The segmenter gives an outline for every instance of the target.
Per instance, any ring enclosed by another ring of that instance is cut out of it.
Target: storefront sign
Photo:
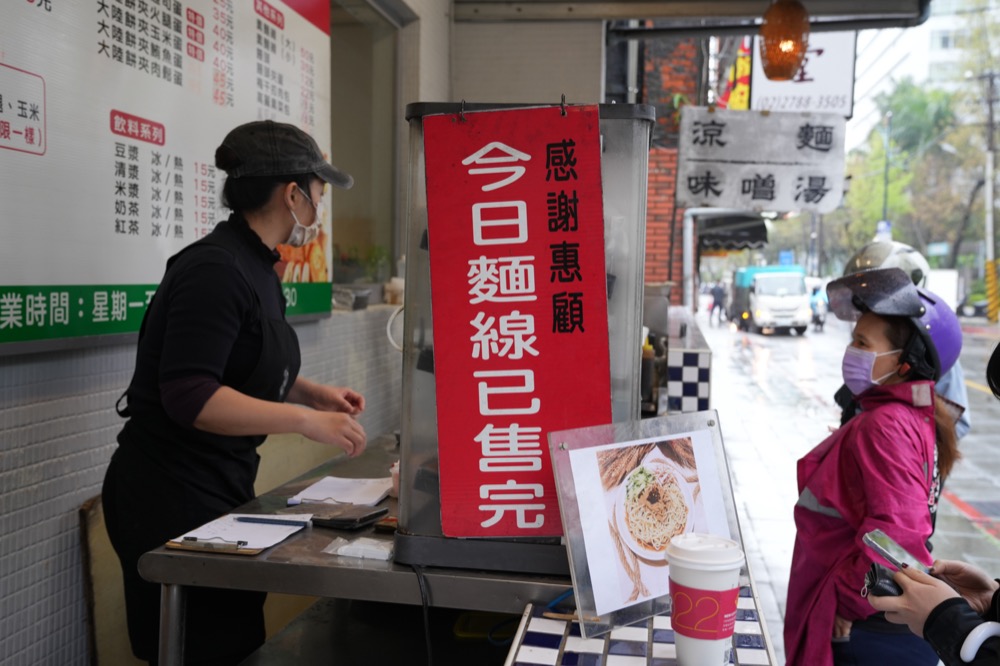
[[[853,113],[856,31],[844,32],[815,32],[810,35],[808,48],[802,65],[794,77],[787,81],[772,81],[765,76],[760,59],[760,38],[755,36],[752,52],[752,73],[750,85],[750,109],[755,110],[790,112],[813,111],[838,114],[849,119]]]
[[[716,102],[717,106],[734,110],[748,110],[750,101],[751,49],[753,42],[753,38],[749,36],[743,36],[740,41],[733,64],[729,66],[725,85]]]
[[[214,166],[214,151],[230,128],[260,118],[292,123],[313,134],[320,146],[330,146],[329,2],[323,0],[105,0],[21,0],[5,3],[0,27],[0,170],[3,174],[0,216],[5,243],[0,244],[0,344],[137,332],[148,300],[162,276],[167,258],[210,231],[229,214],[218,201],[224,177]],[[325,220],[321,240],[301,249],[282,248],[281,274],[291,315],[330,311],[330,220]]]
[[[827,213],[835,209],[843,199],[845,119],[840,114],[822,113],[763,113],[684,106],[681,118],[676,193],[678,207],[706,207],[764,211],[806,211]]]
[[[430,116],[424,119],[430,257],[442,529],[448,537],[548,536],[561,534],[561,520],[544,434],[552,430],[608,423],[611,419],[611,403],[598,108],[592,107],[543,108]]]

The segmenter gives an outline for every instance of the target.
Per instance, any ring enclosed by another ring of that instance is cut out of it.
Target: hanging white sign
[[[679,207],[711,207],[774,211],[806,211],[827,213],[837,208],[843,198],[845,119],[838,114],[820,113],[763,113],[687,106],[682,108],[676,190],[676,202]]]
[[[764,75],[760,56],[760,38],[755,36],[752,52],[752,68],[750,88],[750,109],[789,112],[815,111],[839,114],[849,119],[853,113],[856,32],[846,32],[823,32],[811,34],[803,64],[793,78],[787,81],[771,81]]]

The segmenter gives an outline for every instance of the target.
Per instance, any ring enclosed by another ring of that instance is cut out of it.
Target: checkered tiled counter
[[[529,605],[517,634],[518,642],[512,647],[507,663],[513,666],[677,666],[674,637],[669,616],[656,616],[626,627],[617,627],[601,637],[582,639],[577,622],[543,617],[547,609]],[[743,586],[738,601],[734,642],[730,663],[737,666],[772,665],[761,621],[749,586]]]
[[[667,375],[666,386],[660,388],[661,396],[666,392],[666,403],[664,407],[667,412],[688,412],[705,411],[709,409],[711,352],[706,350],[689,352],[669,350],[667,354]]]
[[[693,316],[684,307],[672,306],[669,311],[669,333],[667,340],[666,377],[661,379],[659,390],[658,414],[704,411],[710,409],[710,383],[711,351]]]

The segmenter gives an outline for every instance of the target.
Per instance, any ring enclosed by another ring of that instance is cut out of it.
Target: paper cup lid
[[[744,560],[744,555],[739,544],[731,539],[709,534],[685,533],[673,537],[667,547],[666,554],[669,562],[698,569],[729,569],[741,566]]]

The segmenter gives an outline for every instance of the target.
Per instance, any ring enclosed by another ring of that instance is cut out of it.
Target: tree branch
[[[956,267],[960,243],[965,234],[966,229],[970,221],[972,213],[972,209],[975,203],[979,191],[985,184],[985,179],[978,179],[970,192],[960,222],[957,228],[954,240],[950,251],[948,268],[952,268]],[[986,240],[991,243],[991,238]]]

